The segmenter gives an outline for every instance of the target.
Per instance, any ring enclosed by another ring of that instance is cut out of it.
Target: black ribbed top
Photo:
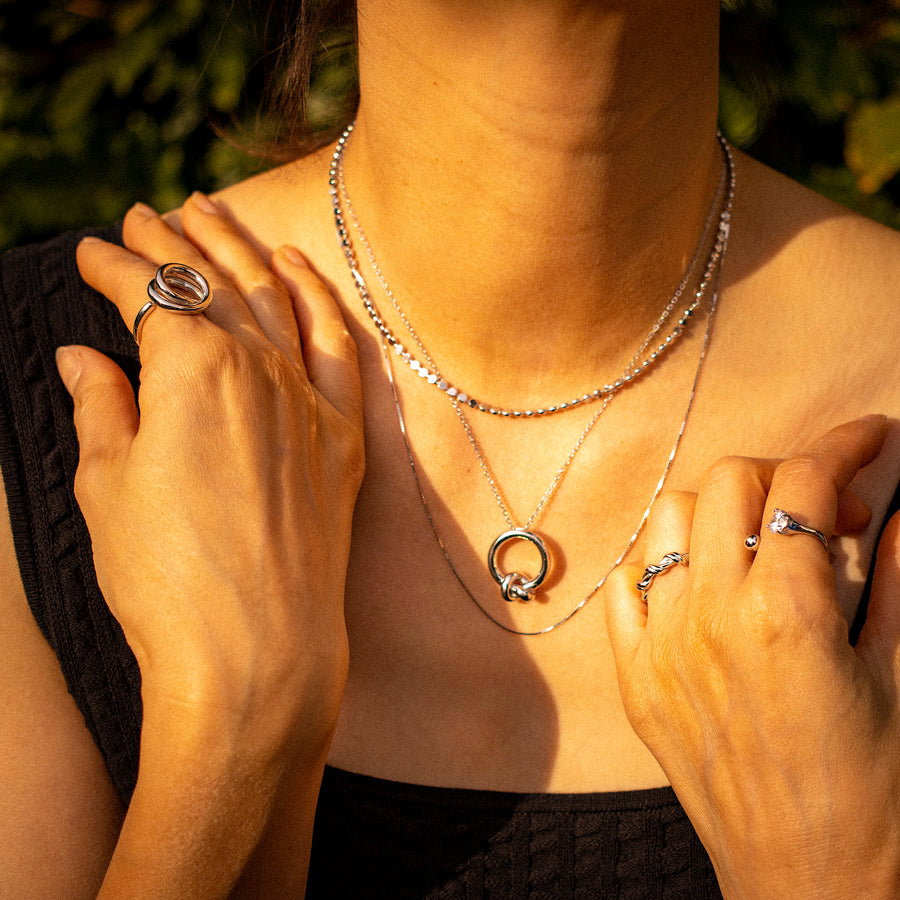
[[[119,794],[127,803],[136,781],[141,716],[140,677],[137,664],[96,584],[89,534],[74,499],[73,482],[78,456],[71,402],[55,370],[55,349],[64,344],[87,344],[109,354],[136,378],[137,368],[135,344],[114,306],[82,282],[75,264],[75,248],[81,235],[68,234],[47,243],[11,251],[0,261],[0,456],[18,560],[26,594],[37,623],[57,655],[68,686],[100,750]],[[119,230],[91,232],[118,241]]]
[[[400,784],[328,768],[325,773],[317,814],[308,896],[314,898],[581,898],[656,898],[698,900],[721,897],[710,861],[671,789],[599,794],[516,794]],[[136,662],[97,587],[89,536],[73,495],[78,452],[69,398],[55,370],[54,351],[60,344],[90,344],[118,361],[137,384],[137,348],[114,306],[81,282],[75,264],[75,246],[83,233],[119,240],[119,229],[73,234],[9,253],[0,260],[0,456],[20,570],[33,615],[59,659],[67,683],[124,802],[128,802],[136,782],[141,718],[140,677]]]
[[[316,900],[327,898],[389,898],[393,900],[469,900],[473,898],[548,900],[640,900],[709,900],[721,897],[710,860],[671,789],[585,794],[522,794],[402,784],[328,768],[324,776],[316,822],[307,897]]]

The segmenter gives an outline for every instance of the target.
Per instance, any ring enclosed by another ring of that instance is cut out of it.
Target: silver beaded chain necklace
[[[715,272],[715,283],[711,297],[704,336],[684,415],[661,476],[642,515],[637,527],[628,540],[626,546],[608,569],[577,605],[562,617],[542,628],[534,630],[517,629],[504,623],[485,607],[465,583],[455,565],[439,532],[422,487],[395,384],[389,346],[384,338],[382,343],[394,405],[409,464],[419,498],[433,535],[451,572],[463,591],[486,618],[502,630],[517,636],[536,636],[552,632],[568,622],[602,589],[612,571],[622,563],[642,532],[656,501],[663,489],[669,473],[673,465],[687,425],[709,344],[713,321],[718,303],[718,279],[721,269],[721,265]],[[722,240],[727,243],[728,229],[726,224]],[[542,558],[542,569],[546,568],[546,559]]]
[[[364,305],[381,336],[395,409],[418,494],[433,534],[452,572],[467,595],[490,621],[508,632],[526,636],[547,633],[567,622],[599,591],[613,569],[621,563],[639,536],[672,466],[688,420],[707,349],[718,298],[718,278],[727,243],[735,184],[733,158],[725,140],[718,136],[725,163],[724,170],[693,258],[680,285],[619,380],[571,402],[533,411],[506,410],[485,406],[457,391],[446,383],[400,307],[383,276],[346,195],[341,164],[346,140],[352,130],[352,124],[344,133],[334,154],[330,177],[330,187],[338,237]],[[685,413],[662,475],[638,526],[620,555],[609,570],[572,611],[549,626],[536,631],[521,631],[503,624],[485,608],[463,582],[440,536],[421,486],[394,380],[389,346],[414,370],[449,396],[509,528],[493,542],[488,555],[488,566],[506,601],[531,599],[547,573],[550,561],[543,541],[530,529],[561,482],[575,456],[616,392],[646,370],[683,330],[688,319],[699,306],[714,274],[716,282],[710,303],[705,334]],[[563,410],[602,397],[603,402],[582,433],[524,527],[516,527],[483,454],[460,405],[503,416],[540,415]],[[419,364],[396,338],[381,318],[356,263],[356,259],[341,211],[342,198],[347,207],[373,269],[401,319],[434,372]],[[685,288],[705,240],[726,181],[727,188],[721,210],[717,235],[698,290],[673,331],[657,349],[639,365],[640,358],[673,310]],[[538,550],[541,558],[540,572],[533,579],[516,572],[502,574],[496,567],[496,553],[503,544],[513,539],[530,541]]]
[[[542,584],[550,568],[549,553],[543,539],[535,532],[534,527],[545,507],[558,488],[583,444],[616,394],[611,393],[604,396],[600,407],[596,410],[524,525],[515,525],[511,511],[458,398],[451,398],[453,407],[463,427],[484,475],[507,524],[508,528],[493,541],[488,553],[488,569],[500,588],[503,599],[510,602],[533,600],[538,587]],[[513,541],[527,541],[537,549],[541,563],[538,573],[530,578],[518,572],[503,573],[497,566],[498,553],[504,545]],[[705,273],[705,277],[698,287],[695,296],[695,303],[699,305],[705,295],[712,273]],[[721,254],[721,232],[711,256],[718,260]],[[648,338],[629,363],[629,368],[633,367],[648,343]]]
[[[333,154],[329,175],[329,187],[337,236],[362,303],[375,327],[404,363],[426,381],[459,403],[475,410],[498,416],[514,418],[541,416],[576,408],[580,405],[610,396],[645,372],[683,333],[686,324],[700,304],[702,297],[696,295],[682,312],[672,330],[648,356],[641,358],[678,304],[695,268],[720,203],[723,181],[718,185],[693,255],[681,281],[632,361],[619,378],[587,393],[563,402],[543,405],[532,409],[512,409],[478,400],[453,385],[442,375],[405,314],[384,276],[353,208],[343,177],[343,159],[347,143],[355,125],[351,122],[338,141]],[[419,350],[425,363],[417,359],[396,336],[384,320],[361,273],[346,223],[344,208],[354,227],[378,281]],[[719,243],[717,239],[707,260],[701,282],[706,283],[717,263]],[[727,203],[722,206],[718,226],[720,235],[725,223]],[[724,155],[727,151],[724,139],[717,134]]]

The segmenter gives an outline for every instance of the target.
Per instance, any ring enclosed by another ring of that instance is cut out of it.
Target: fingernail
[[[80,245],[89,244],[95,244],[104,243],[101,239],[95,236],[86,236],[81,239],[79,243]]]
[[[285,245],[280,248],[279,252],[292,264],[298,267],[308,268],[308,264],[306,259],[298,249],[289,245]]]
[[[57,348],[55,356],[57,368],[61,379],[69,394],[73,395],[83,369],[81,356],[77,348],[73,347],[64,346]]]
[[[191,193],[190,199],[197,207],[201,211],[208,214],[219,214],[219,209],[215,203],[206,195],[198,191]]]
[[[145,217],[156,217],[157,215],[156,211],[148,205],[142,202],[137,202],[132,206],[131,211]]]
[[[887,415],[883,414],[870,414],[862,417],[861,421],[878,422],[883,422],[887,421]]]

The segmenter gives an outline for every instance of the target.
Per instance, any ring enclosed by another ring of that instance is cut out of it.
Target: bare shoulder
[[[3,722],[0,734],[0,896],[22,898],[69,897],[95,897],[116,840],[123,812],[100,756],[68,691],[55,657],[30,613],[17,567],[3,489],[0,481],[0,696]]]
[[[831,392],[831,407],[840,406],[843,388],[852,387],[853,394],[883,407],[878,410],[900,418],[900,379],[895,377],[900,333],[900,233],[847,210],[758,163],[741,156],[737,166],[743,182],[735,212],[735,259],[730,275],[736,296],[754,312],[752,331],[768,348],[767,358],[788,362],[799,371],[816,372],[822,387]]]
[[[335,239],[331,220],[328,186],[330,154],[327,148],[235,184],[216,194],[214,199],[245,227],[248,235],[261,249],[270,251],[285,243],[292,243],[312,258],[330,255]]]
[[[876,310],[895,309],[900,289],[900,233],[840,206],[761,164],[743,157],[739,166],[746,182],[741,215],[756,245],[756,263],[766,261],[794,287],[804,280],[825,306],[843,299],[845,305],[859,305],[862,300],[873,303]],[[789,266],[793,278],[783,270]]]

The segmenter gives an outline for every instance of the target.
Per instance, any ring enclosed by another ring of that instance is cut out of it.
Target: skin
[[[841,210],[738,154],[738,188],[720,306],[693,413],[667,487],[627,563],[567,626],[536,639],[511,636],[491,625],[461,592],[431,538],[399,437],[380,347],[353,290],[330,223],[326,151],[208,198],[196,196],[167,221],[140,207],[125,219],[125,250],[94,242],[78,248],[81,274],[115,302],[129,328],[157,263],[177,259],[202,268],[216,288],[208,320],[151,314],[143,328],[141,419],[115,366],[85,348],[60,353],[60,372],[74,397],[82,458],[76,489],[92,534],[100,585],[142,663],[145,719],[138,793],[125,817],[27,610],[6,533],[0,658],[21,662],[0,668],[0,688],[20,712],[0,739],[0,767],[12,775],[0,808],[5,850],[0,892],[18,896],[274,896],[300,891],[322,764],[410,782],[520,791],[608,791],[673,784],[707,847],[728,897],[847,897],[846,873],[867,873],[866,896],[897,896],[896,662],[897,526],[882,538],[871,622],[855,651],[845,635],[900,466],[898,433],[881,418],[843,425],[869,412],[900,418],[894,326],[900,238]],[[464,3],[360,1],[362,104],[345,162],[348,187],[387,277],[422,339],[451,379],[493,403],[524,406],[582,393],[621,370],[658,316],[692,252],[721,169],[715,141],[715,4]],[[498,616],[519,628],[542,627],[573,607],[609,568],[646,507],[683,416],[703,334],[695,324],[654,372],[615,399],[578,455],[540,524],[557,549],[545,604],[505,605],[482,562],[488,545],[505,526],[451,406],[404,368],[397,384],[428,501],[461,577]],[[470,418],[515,513],[532,510],[593,410],[516,423]],[[834,571],[817,541],[760,531],[773,504],[837,538]],[[671,549],[690,549],[692,565],[657,578],[646,609],[633,586],[644,566]],[[176,509],[169,547],[159,556],[159,511]],[[78,771],[37,801],[33,785]],[[195,465],[209,446],[225,447],[212,470]],[[742,546],[749,532],[764,534],[755,560]],[[50,843],[59,851],[49,863],[30,849]],[[404,327],[378,298],[396,334]]]

